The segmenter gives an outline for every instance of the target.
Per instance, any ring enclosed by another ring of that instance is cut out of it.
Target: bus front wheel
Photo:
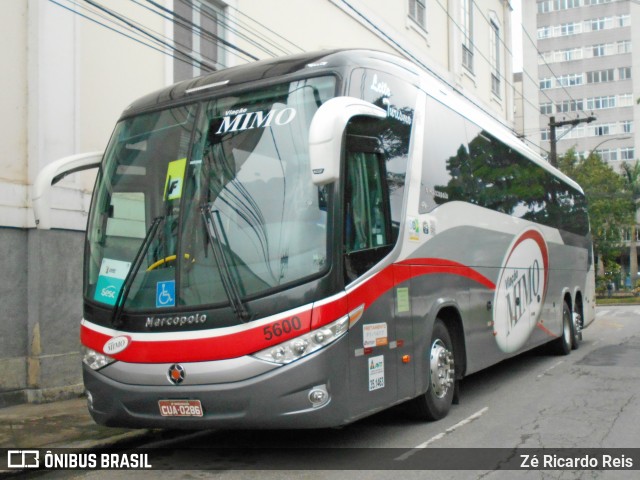
[[[439,420],[448,414],[454,397],[455,383],[455,370],[453,344],[448,330],[444,322],[440,319],[435,320],[428,356],[429,378],[429,384],[427,392],[413,400],[417,416],[424,420]]]

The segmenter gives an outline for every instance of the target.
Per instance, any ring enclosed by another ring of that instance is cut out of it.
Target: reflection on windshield
[[[114,307],[120,295],[123,310],[151,310],[171,307],[238,303],[324,271],[327,264],[327,192],[312,184],[308,160],[308,130],[311,119],[319,106],[335,94],[335,80],[332,76],[297,81],[207,102],[138,116],[119,123],[105,155],[105,165],[100,175],[89,222],[86,298]],[[219,233],[212,236],[202,212],[205,206]],[[153,218],[164,218],[150,236]],[[126,279],[129,292],[122,291]]]
[[[85,288],[85,297],[114,307],[119,297],[124,308],[162,307],[175,305],[175,294],[171,295],[172,301],[167,303],[167,293],[160,295],[156,292],[175,292],[175,275],[169,266],[174,265],[177,251],[177,227],[180,216],[179,174],[180,164],[185,165],[195,120],[196,106],[185,106],[123,120],[117,126],[105,154],[105,163],[99,175],[88,226],[88,249]],[[154,219],[164,219],[151,229]],[[133,260],[138,260],[137,265],[132,267]],[[128,292],[124,294],[125,279]]]
[[[335,88],[333,78],[317,78],[277,86],[241,97],[226,98],[210,102],[206,106],[187,184],[189,203],[186,210],[189,220],[184,225],[198,224],[198,209],[205,204],[215,213],[221,234],[219,240],[233,280],[243,298],[291,283],[323,270],[326,262],[326,234],[327,216],[326,193],[312,184],[308,160],[308,128],[314,113],[321,104],[332,96]],[[210,249],[206,228],[183,229],[184,251],[202,252],[203,259],[192,265],[187,264],[181,273],[183,295],[187,303],[203,303],[223,300],[225,287]]]

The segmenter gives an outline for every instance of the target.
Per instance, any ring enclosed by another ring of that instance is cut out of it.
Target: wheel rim
[[[572,321],[570,317],[571,313],[565,310],[564,314],[563,329],[563,335],[565,340],[568,345],[571,345],[572,340],[571,337],[571,323]]]
[[[455,373],[454,364],[454,360],[452,352],[446,348],[445,344],[440,339],[436,339],[432,344],[430,360],[431,385],[435,396],[439,398],[446,396],[449,390],[453,386]]]

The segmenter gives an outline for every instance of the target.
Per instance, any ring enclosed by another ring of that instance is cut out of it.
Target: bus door
[[[399,238],[400,226],[403,222],[403,209],[410,140],[418,91],[411,73],[389,64],[383,70],[355,68],[350,75],[349,95],[370,102],[388,112],[384,120],[354,118],[347,127],[347,135],[344,209],[344,247],[345,283],[349,293],[351,285],[358,285],[361,277],[368,280],[361,288],[364,298],[376,300],[368,304],[364,315],[350,331],[351,352],[350,377],[354,399],[363,403],[352,407],[355,413],[415,395],[415,361],[402,364],[402,357],[411,353],[414,347],[411,309],[406,285],[396,285],[397,268],[390,265],[380,266],[379,262],[390,253]],[[363,303],[358,295],[348,295],[350,312]],[[372,269],[378,272],[372,277]]]
[[[367,275],[393,248],[388,190],[384,155],[377,138],[364,136],[348,135],[346,153],[346,170],[344,190],[344,274],[348,292],[349,312],[364,304],[368,307],[350,332],[350,379],[353,402],[352,414],[356,416],[379,406],[394,402],[397,397],[397,356],[393,348],[396,344],[396,328],[393,289],[393,275],[389,270],[382,269],[373,276]]]

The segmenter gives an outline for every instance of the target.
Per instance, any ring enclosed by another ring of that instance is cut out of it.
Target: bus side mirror
[[[339,179],[342,145],[344,131],[350,119],[356,116],[366,116],[378,118],[387,118],[387,111],[370,103],[357,98],[344,96],[333,98],[321,105],[314,115],[309,129],[309,148],[310,164],[313,184],[324,185]]]
[[[32,193],[32,204],[37,228],[47,230],[51,228],[51,212],[49,198],[50,187],[71,173],[99,167],[103,156],[103,152],[91,152],[62,158],[47,165],[40,171],[35,180]]]

